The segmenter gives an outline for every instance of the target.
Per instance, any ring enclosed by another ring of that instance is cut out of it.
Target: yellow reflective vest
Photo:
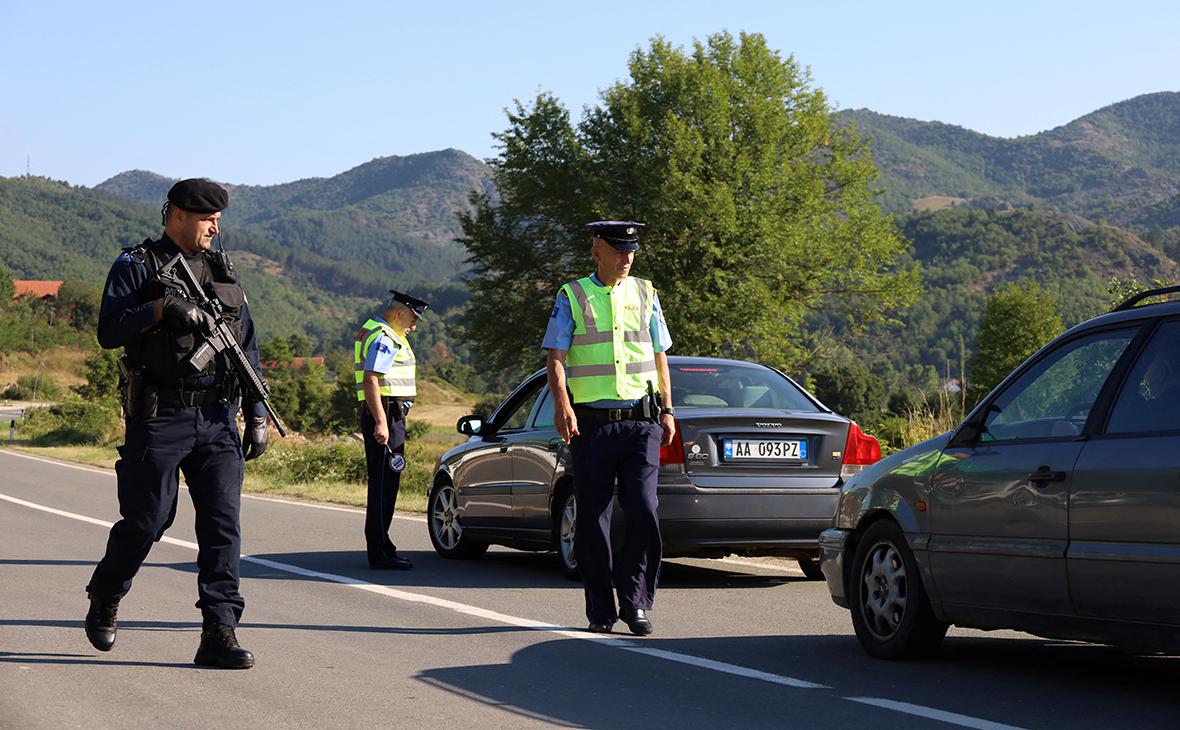
[[[650,281],[629,277],[613,287],[602,286],[588,276],[563,285],[562,290],[569,299],[575,327],[566,363],[568,385],[575,403],[586,403],[601,400],[628,400],[640,398],[647,394],[649,381],[654,388],[658,386],[653,345],[649,326],[654,308],[654,289]]]
[[[388,373],[378,373],[379,394],[387,397],[412,398],[416,396],[415,366],[416,359],[408,340],[385,323],[369,319],[358,334],[354,346],[354,370],[358,401],[365,401],[363,381],[366,357],[370,348],[383,334],[389,336],[399,347],[394,356],[393,366]]]

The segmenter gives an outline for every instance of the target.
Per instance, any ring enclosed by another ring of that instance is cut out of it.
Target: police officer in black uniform
[[[177,290],[164,285],[156,276],[157,268],[180,252],[210,297],[216,297],[249,360],[258,369],[258,351],[252,319],[238,279],[224,252],[211,250],[222,210],[228,206],[228,191],[207,179],[187,179],[174,184],[163,209],[164,235],[123,251],[113,265],[106,283],[99,316],[98,341],[105,348],[125,347],[123,361],[126,435],[116,467],[121,518],[110,531],[106,550],[87,587],[91,605],[84,624],[89,641],[100,651],[110,651],[116,639],[116,611],[154,542],[160,539],[175,517],[178,495],[178,473],[183,472],[196,513],[198,606],[204,619],[201,640],[194,662],[202,666],[242,669],[254,666],[253,654],[239,646],[234,632],[245,603],[239,592],[240,530],[240,496],[245,460],[261,456],[269,440],[263,403],[244,402],[245,434],[240,438],[235,422],[242,393],[229,365],[218,355],[202,372],[193,372],[186,358],[208,333],[210,316]]]

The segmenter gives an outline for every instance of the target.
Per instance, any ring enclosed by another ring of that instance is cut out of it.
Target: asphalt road
[[[421,517],[398,516],[393,538],[418,567],[407,573],[370,572],[364,560],[361,511],[249,497],[243,500],[243,593],[248,603],[238,639],[257,656],[257,667],[247,671],[208,670],[190,664],[199,639],[191,505],[183,496],[175,526],[153,551],[121,607],[118,643],[109,654],[91,649],[80,625],[86,610],[85,585],[117,513],[113,473],[0,451],[0,728],[253,727],[565,727],[1042,728],[1178,728],[1180,659],[1136,656],[1103,647],[1038,639],[1021,633],[952,630],[937,661],[902,663],[876,661],[860,652],[846,613],[830,602],[825,587],[777,564],[682,560],[665,562],[652,637],[585,634],[580,587],[561,578],[551,557],[495,548],[479,561],[446,561],[434,556]]]

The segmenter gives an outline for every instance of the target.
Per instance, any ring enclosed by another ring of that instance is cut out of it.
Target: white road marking
[[[749,668],[685,654],[641,646],[625,639],[593,634],[502,613],[471,605],[367,582],[353,577],[317,571],[286,563],[242,554],[241,561],[305,577],[336,583],[360,590],[401,600],[445,609],[457,613],[493,622],[550,633],[569,638],[592,642],[679,663],[728,674],[804,689],[828,689],[827,686],[791,677],[763,672]],[[0,494],[0,499],[22,506],[94,525],[110,528],[113,523]],[[165,536],[160,541],[194,550],[199,549],[197,544]]]
[[[116,477],[115,472],[111,470],[66,462],[13,451],[0,450],[0,453],[62,467],[108,476],[112,478]],[[292,505],[302,507],[359,514],[366,514],[364,509],[290,500],[243,493],[242,498]],[[427,519],[422,516],[406,514],[395,514],[395,518],[425,523]],[[187,489],[187,485],[181,480],[180,488]]]
[[[845,697],[844,699],[895,711],[906,714],[913,715],[970,728],[977,730],[1023,730],[1018,726],[1010,725],[988,721],[979,718],[908,703],[869,697]]]
[[[299,566],[242,554],[241,561],[293,574],[334,583],[399,600],[441,608],[467,616],[597,644],[668,661],[735,676],[801,689],[833,689],[828,686],[793,677],[765,672],[747,667],[643,645],[634,641],[605,635],[596,635],[531,619],[514,616],[471,605],[367,582],[356,578],[307,569]],[[1022,730],[1017,727],[914,704],[869,697],[846,697],[842,699],[979,730]],[[0,493],[0,500],[70,519],[107,528],[113,527],[113,523],[31,502]],[[196,551],[198,544],[165,536],[160,541]]]

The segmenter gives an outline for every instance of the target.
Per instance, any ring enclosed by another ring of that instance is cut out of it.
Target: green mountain
[[[884,205],[898,212],[967,202],[986,207],[1029,206],[1079,214],[1095,220],[1101,217],[1116,225],[1159,227],[1175,225],[1180,216],[1180,92],[1161,92],[1140,96],[1099,109],[1063,126],[1037,134],[1010,139],[993,137],[952,125],[884,115],[861,109],[841,112],[871,143],[872,153],[880,169]]]
[[[918,366],[957,375],[961,342],[968,355],[972,352],[978,321],[988,295],[1000,285],[1027,277],[1035,280],[1054,297],[1067,327],[1108,310],[1112,301],[1108,288],[1112,277],[1150,283],[1153,279],[1180,280],[1180,265],[1151,244],[1126,231],[1069,214],[1021,209],[1003,211],[961,207],[956,209],[905,215],[896,219],[904,236],[913,243],[910,256],[923,265],[925,296],[904,312],[895,326],[881,328],[850,340],[852,348],[884,368],[887,380]]]
[[[471,191],[492,192],[490,172],[484,164],[459,150],[450,149],[401,157],[381,157],[330,178],[311,178],[273,186],[228,185],[232,203],[223,216],[223,237],[231,248],[239,246],[238,236],[248,237],[264,254],[297,268],[323,269],[328,261],[345,265],[327,268],[364,278],[366,273],[383,275],[386,281],[407,287],[456,280],[465,269],[466,251],[454,241],[460,232],[455,213],[466,209]],[[96,186],[96,190],[121,198],[159,206],[174,180],[140,170],[120,174]],[[320,282],[328,289],[342,283],[329,280]]]

